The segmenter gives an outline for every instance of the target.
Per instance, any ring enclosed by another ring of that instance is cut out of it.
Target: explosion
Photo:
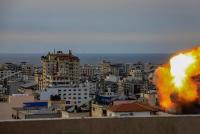
[[[159,99],[159,103],[162,108],[167,111],[172,111],[185,105],[189,105],[197,102],[200,98],[198,86],[196,78],[199,78],[200,72],[200,47],[197,47],[190,50],[183,51],[176,54],[170,58],[169,62],[162,66],[157,68],[155,72],[155,83],[158,90]]]

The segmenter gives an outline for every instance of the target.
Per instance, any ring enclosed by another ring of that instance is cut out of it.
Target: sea
[[[154,64],[161,64],[166,63],[170,56],[170,54],[154,54],[150,53],[152,54],[74,54],[80,58],[81,65],[82,64],[98,64],[102,61],[100,60],[107,60],[113,63],[127,63],[146,62],[150,62]],[[46,54],[2,54],[1,52],[0,57],[0,64],[9,62],[19,64],[17,63],[23,62],[27,62],[31,64],[40,66],[41,65],[41,61],[40,60],[41,56],[42,56]]]

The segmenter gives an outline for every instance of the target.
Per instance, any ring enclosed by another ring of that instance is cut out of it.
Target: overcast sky
[[[0,53],[43,53],[53,49],[60,50],[66,50],[71,49],[77,53],[166,53],[195,46],[200,44],[200,0],[0,0]]]

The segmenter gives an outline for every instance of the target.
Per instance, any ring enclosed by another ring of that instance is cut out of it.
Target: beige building
[[[109,74],[110,70],[110,62],[106,61],[107,60],[102,60],[100,64],[100,72],[102,77],[104,78]]]
[[[96,66],[87,64],[86,64],[82,66],[81,67],[81,74],[82,76],[93,77],[95,74]]]
[[[107,115],[107,106],[96,104],[92,104],[91,109],[91,117],[103,117]]]
[[[49,53],[45,56],[43,56],[41,57],[42,65],[42,81],[43,81],[42,85],[42,89],[45,89],[50,86],[63,85],[74,84],[78,84],[80,80],[80,59],[72,54],[70,50],[68,54],[61,52],[63,51],[59,51],[56,53]]]
[[[8,101],[11,107],[23,107],[23,103],[26,102],[33,102],[34,100],[34,96],[26,94],[14,94],[10,96],[9,95]]]

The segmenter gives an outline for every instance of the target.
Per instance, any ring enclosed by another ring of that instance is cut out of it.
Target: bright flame
[[[198,89],[197,82],[193,78],[200,74],[200,47],[196,48],[183,52],[172,57],[168,63],[158,68],[155,73],[155,83],[157,87],[159,96],[159,102],[162,107],[167,110],[177,109],[176,108],[176,107],[189,103],[195,102],[196,100],[200,98],[198,94]]]
[[[184,81],[187,76],[187,70],[195,61],[194,57],[191,55],[185,55],[181,53],[181,54],[178,55],[170,59],[170,66],[171,74],[173,77],[173,82],[177,88],[181,88],[181,86],[183,86]]]

